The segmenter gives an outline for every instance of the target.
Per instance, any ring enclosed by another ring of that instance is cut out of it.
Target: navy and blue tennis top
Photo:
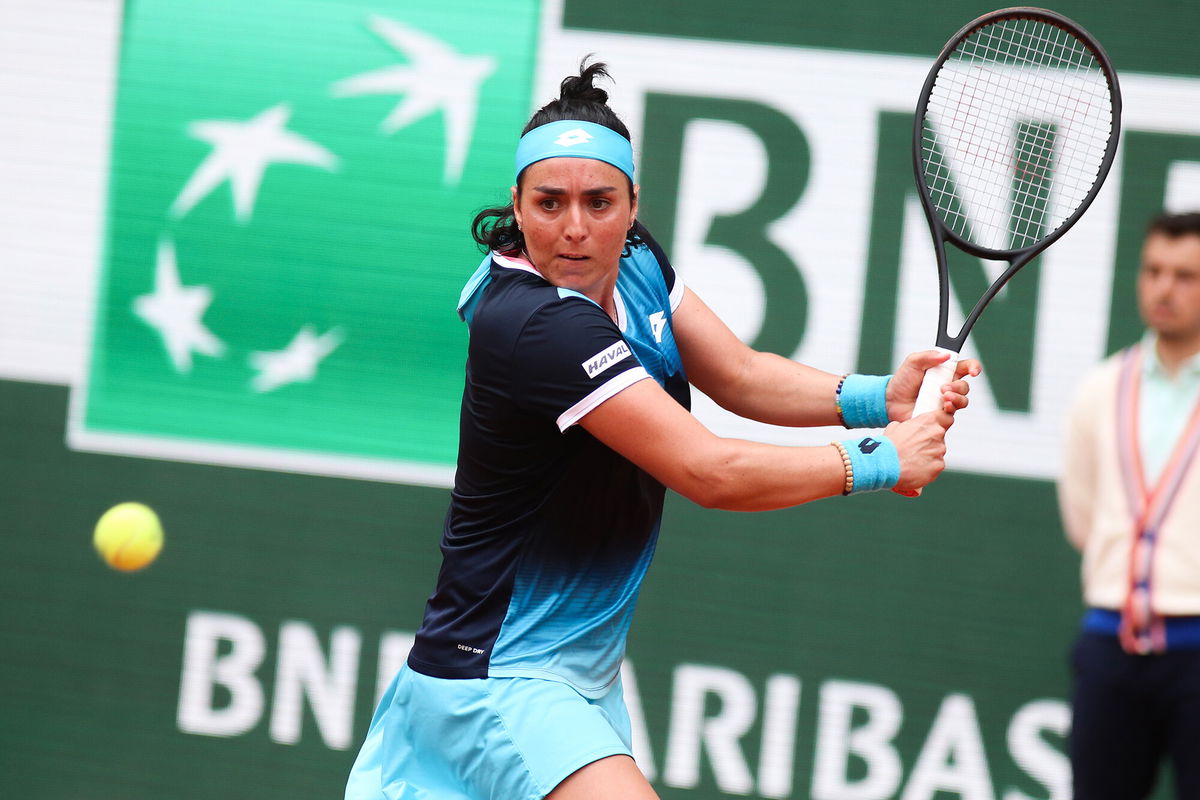
[[[664,486],[575,424],[603,402],[637,381],[652,378],[685,408],[690,406],[689,389],[671,327],[672,314],[683,297],[683,287],[662,251],[643,228],[638,230],[645,242],[621,259],[615,294],[617,322],[585,295],[549,284],[526,260],[490,253],[464,289],[460,310],[470,329],[457,473],[442,537],[443,564],[407,663],[416,671],[441,678],[538,677],[566,682],[587,696],[601,696],[617,677],[638,592],[654,551],[663,507]]]

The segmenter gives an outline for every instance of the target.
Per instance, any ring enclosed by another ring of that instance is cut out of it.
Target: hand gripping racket
[[[990,12],[966,25],[945,45],[927,77],[916,107],[913,143],[914,173],[936,251],[940,304],[936,346],[953,354],[947,362],[926,372],[913,415],[941,408],[940,387],[952,379],[962,343],[987,304],[1015,273],[1066,232],[1079,219],[1098,193],[1114,159],[1119,133],[1121,98],[1116,74],[1098,42],[1073,21],[1043,8],[1017,7]],[[955,336],[947,330],[950,290],[945,247],[947,242],[978,258],[1008,262],[1008,266],[978,300]]]

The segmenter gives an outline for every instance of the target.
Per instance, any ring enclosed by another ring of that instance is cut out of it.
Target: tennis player
[[[978,362],[965,360],[945,388],[941,410],[909,420],[924,370],[944,360],[934,351],[910,355],[893,376],[833,375],[746,347],[679,279],[658,244],[637,221],[638,193],[629,133],[593,81],[607,74],[603,64],[585,65],[561,83],[561,97],[535,112],[518,144],[511,206],[485,210],[474,220],[473,235],[490,252],[463,291],[459,310],[470,329],[457,475],[442,536],[443,564],[408,661],[381,700],[348,781],[346,800],[573,800],[602,797],[635,800],[657,796],[634,763],[619,670],[639,588],[654,551],[666,486],[705,507],[739,510],[782,508],[825,497],[891,488],[907,492],[925,486],[943,470],[944,433],[967,400],[966,374],[979,374]],[[689,413],[689,381],[734,413],[779,426],[885,427],[885,432],[818,447],[782,447],[716,437]]]

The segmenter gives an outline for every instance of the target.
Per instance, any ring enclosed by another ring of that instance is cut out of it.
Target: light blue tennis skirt
[[[443,679],[427,676],[404,666],[381,699],[347,783],[345,800],[540,800],[573,772],[601,758],[617,754],[631,755],[631,727],[619,679],[602,699],[587,699],[566,683],[536,678]]]

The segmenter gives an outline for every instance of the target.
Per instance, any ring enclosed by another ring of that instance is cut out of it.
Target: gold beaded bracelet
[[[845,478],[842,495],[848,495],[852,493],[854,486],[854,477],[852,464],[848,453],[844,445],[838,441],[834,441],[830,443],[839,451],[843,464],[845,473]]]

